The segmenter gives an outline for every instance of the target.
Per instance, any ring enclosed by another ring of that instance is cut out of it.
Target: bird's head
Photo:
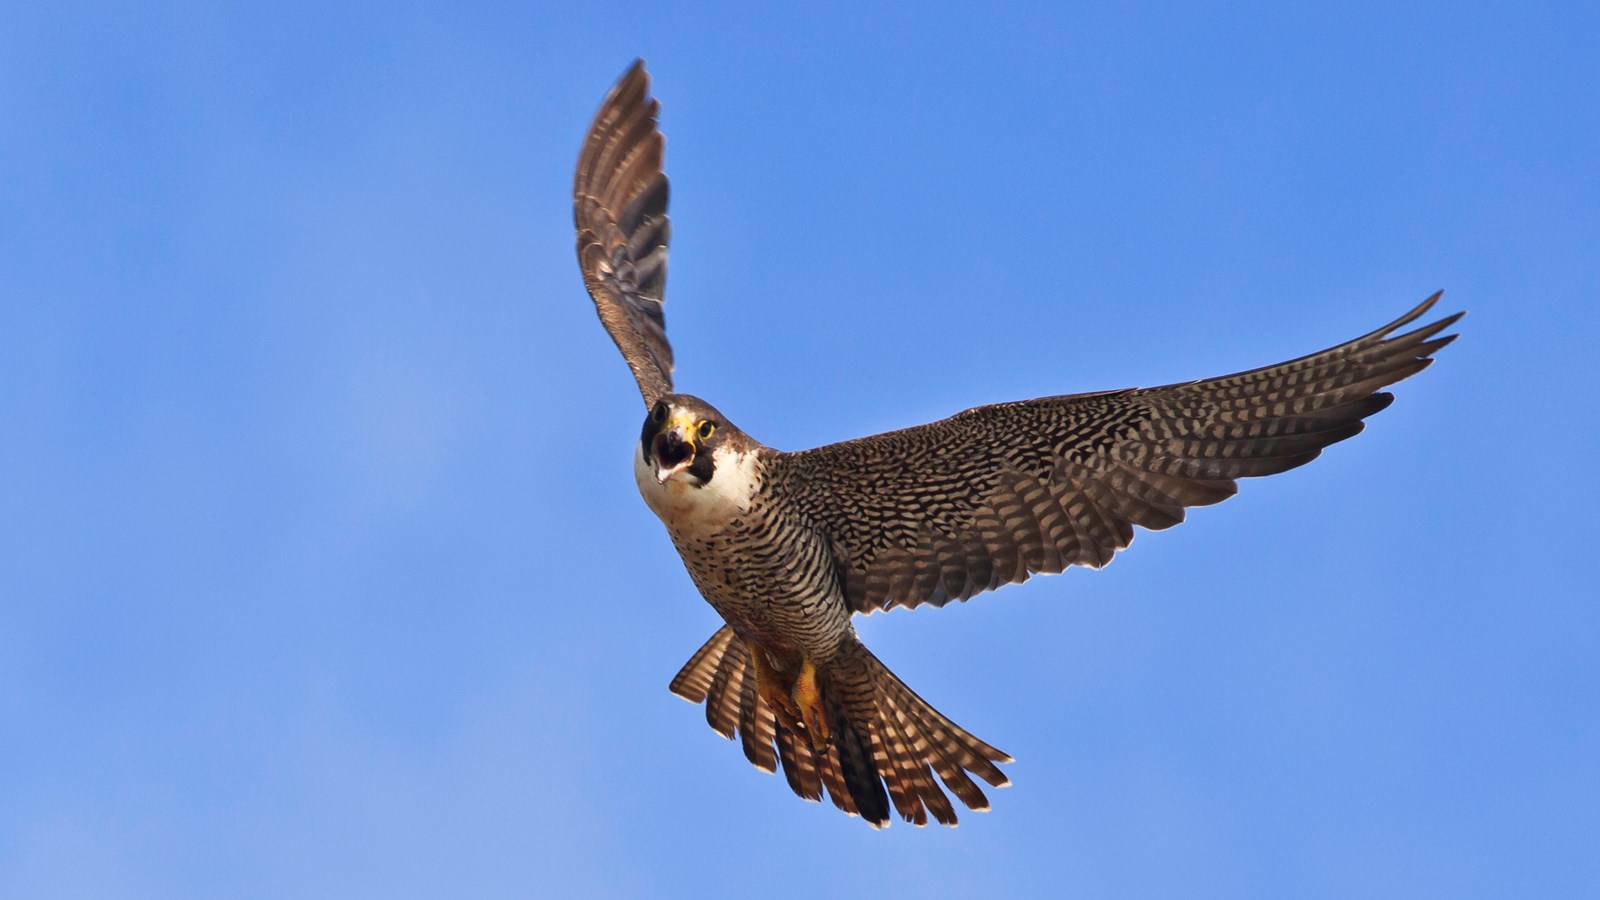
[[[652,470],[656,482],[661,485],[676,478],[693,487],[702,487],[712,480],[717,463],[717,449],[725,447],[738,451],[744,450],[743,434],[712,406],[693,396],[681,394],[669,394],[658,399],[648,412],[641,434],[641,448],[644,461]]]

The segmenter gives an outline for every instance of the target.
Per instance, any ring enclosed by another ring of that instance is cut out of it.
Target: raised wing
[[[670,228],[667,215],[668,181],[662,170],[664,140],[657,127],[658,103],[649,97],[649,81],[642,60],[637,60],[606,97],[592,124],[579,157],[574,188],[574,215],[577,232],[577,253],[584,280],[602,321],[632,370],[647,406],[672,389],[673,356],[664,330],[663,302]]]
[[[1156,388],[1054,397],[975,408],[938,422],[773,458],[766,474],[812,521],[830,534],[849,605],[862,613],[899,606],[942,605],[1039,573],[1057,573],[1072,565],[1103,566],[1133,539],[1133,525],[1162,530],[1183,521],[1186,507],[1216,503],[1236,493],[1235,479],[1272,474],[1306,464],[1325,447],[1361,432],[1364,418],[1386,407],[1394,398],[1378,390],[1420,371],[1456,336],[1435,337],[1459,318],[1460,312],[1405,334],[1394,334],[1435,305],[1437,293],[1398,320],[1354,341],[1296,360],[1230,376]]]

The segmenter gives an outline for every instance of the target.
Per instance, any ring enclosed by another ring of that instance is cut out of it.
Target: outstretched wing
[[[1404,334],[1395,334],[1435,305],[1437,293],[1400,319],[1358,339],[1300,359],[1235,375],[1163,387],[1045,398],[972,409],[935,423],[772,458],[766,477],[812,521],[830,534],[849,605],[856,611],[944,604],[1040,573],[1057,573],[1072,565],[1103,566],[1133,539],[1133,525],[1162,530],[1183,521],[1186,507],[1216,503],[1236,493],[1235,479],[1276,473],[1308,463],[1326,446],[1359,433],[1365,419],[1393,401],[1379,390],[1429,366],[1431,356],[1456,336],[1435,337],[1459,318],[1460,312]]]
[[[574,187],[574,217],[577,230],[577,253],[584,280],[602,321],[632,370],[647,406],[672,389],[673,356],[664,327],[663,299],[669,242],[668,181],[662,170],[664,140],[657,127],[658,103],[649,97],[649,80],[642,61],[637,59],[604,101],[591,126],[579,158]]]

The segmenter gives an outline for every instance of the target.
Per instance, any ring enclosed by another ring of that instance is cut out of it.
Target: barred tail
[[[724,738],[732,739],[737,731],[741,738],[745,755],[758,768],[768,773],[777,772],[778,760],[773,748],[775,738],[782,747],[774,714],[756,691],[754,672],[750,670],[746,645],[725,624],[685,664],[669,686],[671,692],[693,703],[705,702],[707,723]],[[818,793],[805,794],[797,787],[795,792],[814,800],[821,798]],[[786,756],[785,773],[792,771]],[[791,775],[789,781],[794,786],[795,778]]]
[[[815,752],[804,734],[795,734],[779,722],[757,690],[746,644],[724,626],[695,654],[672,681],[672,692],[694,703],[705,702],[708,725],[727,739],[739,735],[746,757],[759,768],[773,773],[780,762],[791,790],[807,800],[820,800],[825,790],[836,807],[879,828],[889,821],[889,800],[904,819],[920,826],[932,820],[954,826],[958,816],[939,782],[971,810],[988,810],[988,800],[971,775],[999,788],[1010,783],[995,763],[1010,763],[1012,758],[954,724],[910,689],[862,645],[853,641],[820,674],[834,739],[823,754]]]

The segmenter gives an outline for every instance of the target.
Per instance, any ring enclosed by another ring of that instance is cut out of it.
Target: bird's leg
[[[769,664],[765,650],[753,642],[747,642],[747,648],[755,674],[758,694],[773,711],[780,723],[791,731],[797,733],[805,732],[805,728],[801,718],[801,712],[791,695],[793,683],[787,680]]]
[[[817,672],[813,663],[806,658],[795,681],[793,692],[793,702],[797,707],[813,750],[819,753],[825,752],[831,737],[821,691],[817,681]]]

